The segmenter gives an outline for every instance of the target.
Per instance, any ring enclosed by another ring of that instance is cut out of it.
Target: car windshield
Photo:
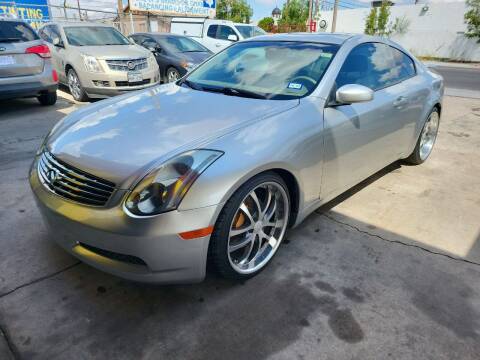
[[[0,21],[0,42],[23,42],[35,40],[39,39],[36,33],[27,25],[22,22],[12,21]]]
[[[114,28],[101,26],[96,27],[90,26],[70,26],[64,28],[65,34],[69,44],[75,46],[94,46],[117,45],[129,45],[130,43],[127,38]]]
[[[267,33],[262,29],[256,26],[246,25],[235,25],[235,28],[240,32],[244,39],[245,39],[256,36],[262,35],[266,35]]]
[[[316,88],[337,50],[338,45],[300,42],[248,41],[234,44],[213,57],[195,70],[180,83],[195,89],[205,91],[223,92],[227,95],[281,100],[298,98],[308,95]]]
[[[174,36],[167,36],[158,38],[160,44],[166,48],[171,52],[177,53],[192,52],[208,52],[209,50],[197,42],[191,39],[186,37]]]

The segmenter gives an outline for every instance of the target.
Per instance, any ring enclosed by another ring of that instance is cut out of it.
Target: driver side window
[[[358,46],[350,52],[340,70],[336,80],[337,89],[346,84],[357,84],[365,86],[375,91],[398,83],[409,77],[415,75],[413,63],[408,66],[404,66],[402,61],[403,57],[408,58],[408,56],[393,48],[388,45],[380,43],[366,43]]]

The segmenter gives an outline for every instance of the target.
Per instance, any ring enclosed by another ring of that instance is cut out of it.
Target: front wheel
[[[178,70],[172,67],[169,67],[166,74],[166,79],[168,83],[174,82],[178,80],[180,77]]]
[[[417,165],[421,164],[428,158],[432,151],[437,137],[439,126],[440,118],[439,114],[438,109],[434,109],[430,114],[426,122],[418,139],[414,150],[411,155],[404,160],[409,163]]]
[[[77,74],[74,69],[69,69],[67,76],[68,84],[69,89],[71,94],[76,101],[83,102],[88,101],[88,97],[82,86],[79,78]]]
[[[247,279],[256,275],[271,261],[285,235],[289,220],[290,212],[290,199],[288,189],[281,177],[274,173],[269,172],[257,176],[251,179],[236,191],[224,206],[215,226],[211,239],[209,254],[211,260],[222,276],[238,280]]]

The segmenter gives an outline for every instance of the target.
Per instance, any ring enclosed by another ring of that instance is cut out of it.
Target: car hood
[[[209,142],[245,126],[249,123],[280,113],[298,105],[299,100],[267,100],[243,98],[193,90],[172,84],[167,84],[131,94],[119,96],[90,105],[69,115],[54,128],[46,144],[50,152],[60,159],[79,169],[116,183],[118,188],[128,189],[137,179],[159,163],[183,151],[201,147],[207,147]]]
[[[206,59],[210,57],[212,54],[208,52],[184,52],[182,53],[178,53],[177,56],[184,59],[188,62],[191,62],[195,64],[198,64],[202,62]]]
[[[118,45],[96,46],[84,46],[78,47],[79,51],[84,54],[92,56],[98,59],[132,59],[142,57],[146,57],[149,55],[149,51],[137,45],[132,44],[130,45]]]

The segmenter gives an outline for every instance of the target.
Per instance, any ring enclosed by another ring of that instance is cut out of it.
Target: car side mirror
[[[227,40],[234,42],[237,42],[239,40],[237,35],[233,34],[229,34],[231,35],[228,35]]]
[[[57,47],[64,48],[64,44],[63,43],[59,37],[55,37],[52,41],[53,45]]]
[[[335,94],[335,98],[337,105],[342,105],[363,102],[367,102],[373,100],[374,96],[374,91],[366,86],[355,84],[348,84],[341,87],[337,90]]]

